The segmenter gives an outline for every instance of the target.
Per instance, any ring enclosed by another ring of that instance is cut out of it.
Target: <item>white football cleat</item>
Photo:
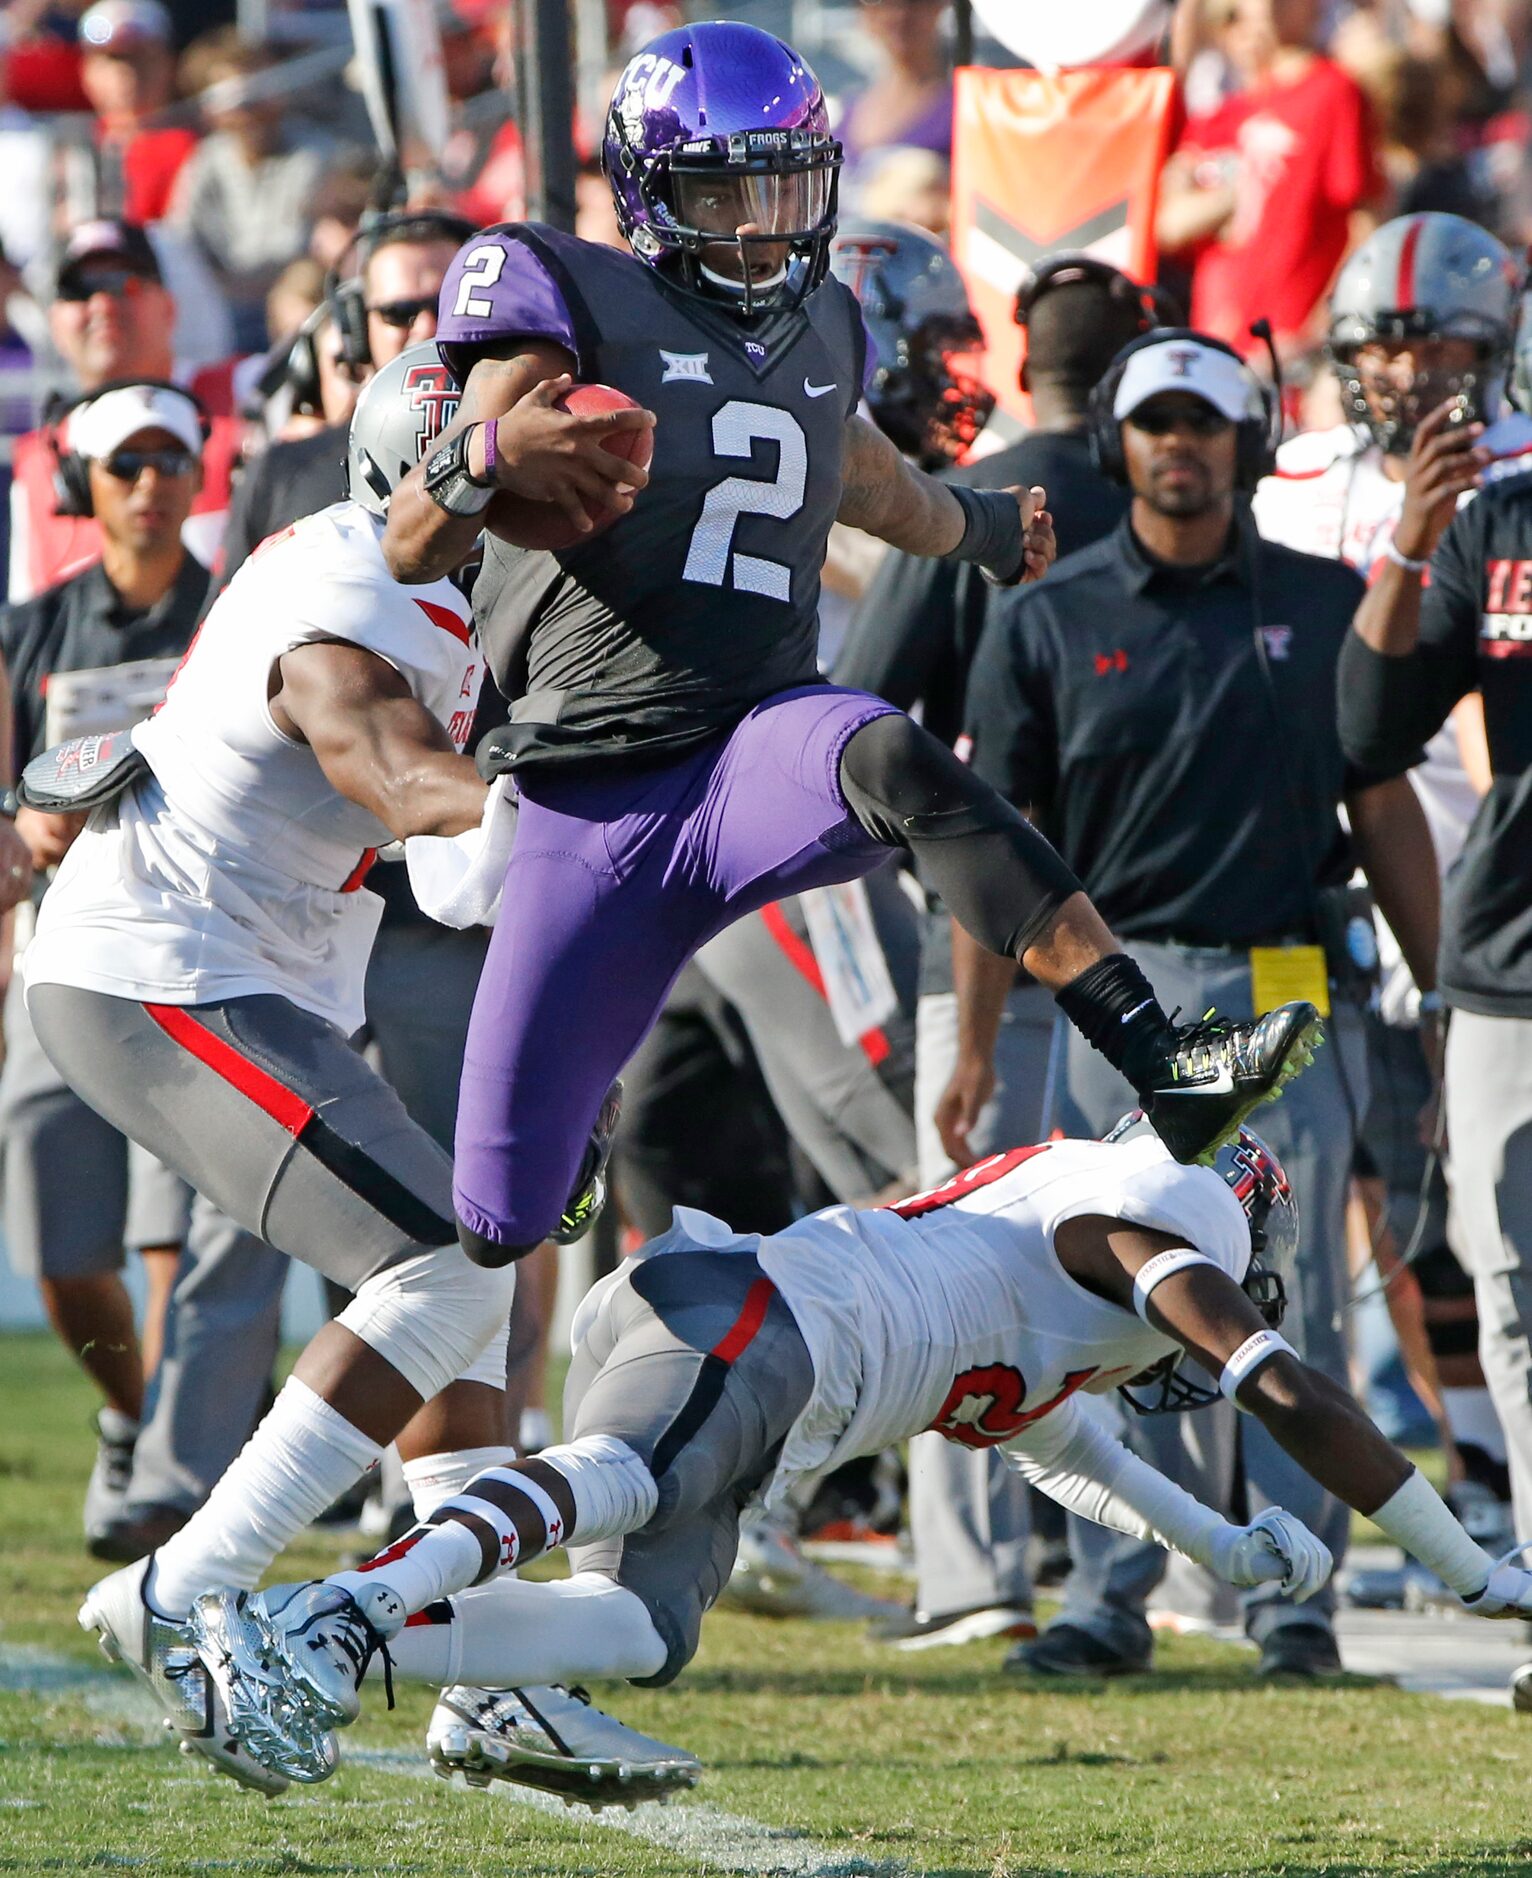
[[[147,1602],[144,1588],[153,1557],[142,1559],[102,1579],[89,1591],[77,1617],[82,1629],[97,1632],[104,1656],[127,1665],[149,1689],[165,1712],[167,1730],[179,1736],[182,1753],[201,1756],[244,1786],[272,1798],[286,1791],[290,1781],[258,1763],[242,1746],[216,1688],[210,1682],[185,1627],[155,1611]]]
[[[594,1810],[617,1803],[632,1808],[647,1800],[660,1800],[697,1784],[702,1765],[691,1753],[647,1737],[594,1706],[585,1690],[550,1687],[492,1690],[460,1685],[443,1690],[428,1727],[427,1748],[434,1771],[445,1779],[459,1770],[470,1785],[487,1787],[495,1778],[553,1793],[570,1805],[583,1804]]]
[[[300,1782],[315,1783],[330,1777],[339,1763],[333,1729],[350,1725],[360,1712],[359,1686],[374,1653],[381,1650],[388,1669],[387,1642],[402,1627],[406,1615],[402,1600],[382,1582],[369,1586],[358,1596],[325,1581],[275,1586],[262,1592],[212,1591],[196,1599],[185,1629],[240,1741],[262,1767]]]
[[[794,1617],[825,1621],[890,1620],[902,1614],[904,1607],[861,1591],[840,1580],[805,1555],[793,1535],[774,1516],[754,1511],[742,1518],[735,1562],[721,1600],[732,1607],[771,1617]]]

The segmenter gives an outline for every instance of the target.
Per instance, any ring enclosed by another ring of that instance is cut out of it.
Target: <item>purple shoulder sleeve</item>
[[[444,347],[483,344],[520,336],[546,338],[579,355],[573,319],[561,291],[540,259],[512,233],[488,232],[470,238],[452,259],[440,295],[437,339]]]

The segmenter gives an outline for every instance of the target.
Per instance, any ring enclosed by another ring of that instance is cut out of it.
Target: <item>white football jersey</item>
[[[469,736],[484,670],[468,602],[448,581],[403,587],[388,572],[381,550],[382,522],[354,503],[341,503],[305,519],[264,545],[240,568],[203,623],[158,712],[132,731],[152,774],[97,813],[69,852],[45,901],[26,959],[27,984],[56,982],[151,1002],[191,1004],[272,992],[352,1033],[362,1024],[364,977],[383,903],[360,884],[378,847],[392,838],[377,818],[333,789],[310,748],[279,731],[268,708],[279,658],[299,646],[328,640],[356,644],[388,661],[461,750]]]
[[[1171,1233],[1240,1281],[1250,1262],[1249,1224],[1231,1189],[1210,1168],[1179,1165],[1155,1136],[1120,1143],[1068,1140],[996,1154],[935,1189],[890,1209],[827,1208],[770,1237],[740,1236],[707,1215],[677,1208],[676,1226],[652,1247],[652,1254],[709,1246],[753,1252],[793,1313],[814,1360],[815,1393],[790,1431],[766,1500],[777,1503],[795,1481],[930,1429],[969,1448],[1027,1445],[1027,1431],[1080,1390],[1105,1394],[1179,1347],[1132,1311],[1092,1295],[1066,1275],[1053,1251],[1054,1233],[1069,1218],[1096,1213]]]

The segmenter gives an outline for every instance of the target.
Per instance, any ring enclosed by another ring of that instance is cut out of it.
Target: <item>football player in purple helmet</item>
[[[790,46],[751,25],[713,21],[667,32],[630,62],[616,85],[603,153],[629,255],[532,224],[480,230],[460,251],[443,285],[437,343],[464,391],[459,421],[391,499],[384,552],[395,577],[410,583],[462,565],[487,530],[474,607],[492,673],[512,703],[512,723],[478,754],[484,772],[514,771],[520,796],[517,836],[465,1053],[456,1147],[458,1230],[470,1259],[499,1266],[590,1217],[607,1144],[590,1136],[610,1083],[646,1033],[687,958],[719,929],[773,899],[867,874],[903,847],[982,946],[1023,961],[1128,1078],[1176,1154],[1204,1157],[1304,1062],[1317,1020],[1310,1006],[1290,1006],[1255,1024],[1176,1030],[1052,847],[943,745],[879,698],[823,683],[816,666],[820,574],[831,524],[844,521],[912,553],[972,561],[1003,585],[1042,577],[1055,552],[1042,489],[979,490],[938,482],[909,463],[859,408],[875,365],[857,297],[828,270],[839,159],[817,78]],[[523,550],[495,495],[557,503],[578,533],[568,548]],[[580,418],[557,407],[575,380],[617,387],[640,408]],[[649,472],[603,448],[613,431],[655,424],[658,439]],[[619,516],[593,533],[585,498]]]

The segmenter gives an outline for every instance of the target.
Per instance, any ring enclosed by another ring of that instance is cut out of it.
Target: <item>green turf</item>
[[[720,1613],[711,1618],[698,1661],[672,1690],[604,1692],[627,1720],[699,1751],[709,1769],[697,1801],[807,1836],[850,1873],[1220,1878],[1237,1873],[1356,1878],[1375,1873],[1525,1878],[1532,1865],[1527,1723],[1506,1711],[1415,1697],[1358,1681],[1321,1689],[1257,1686],[1248,1653],[1211,1642],[1162,1642],[1157,1673],[1102,1690],[1061,1684],[1035,1693],[998,1673],[1000,1644],[892,1658],[850,1627],[779,1624]],[[574,1813],[542,1814],[498,1794],[473,1794],[415,1774],[429,1696],[406,1689],[393,1716],[376,1700],[346,1745],[369,1756],[324,1787],[265,1803],[170,1752],[124,1671],[107,1672],[72,1616],[95,1571],[77,1543],[78,1503],[90,1452],[89,1391],[46,1338],[0,1337],[0,1873],[416,1874],[468,1878],[505,1874],[692,1874],[730,1869],[722,1855],[631,1838]],[[309,1542],[287,1558],[280,1575],[312,1572],[334,1561],[336,1547]],[[783,1841],[800,1871],[807,1845]]]

